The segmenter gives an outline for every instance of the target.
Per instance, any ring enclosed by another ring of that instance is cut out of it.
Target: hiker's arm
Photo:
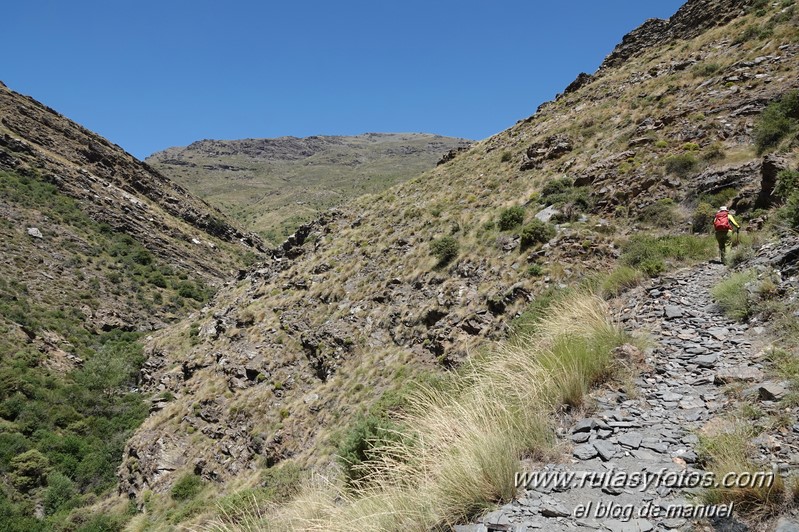
[[[738,230],[740,229],[740,226],[738,222],[736,221],[732,215],[733,214],[729,214],[728,217],[731,223],[737,231]]]

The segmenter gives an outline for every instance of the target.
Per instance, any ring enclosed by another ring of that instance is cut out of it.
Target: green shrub
[[[11,481],[15,488],[22,492],[28,492],[37,487],[43,484],[47,472],[49,468],[49,461],[41,452],[35,449],[31,449],[11,459],[10,464],[11,467],[10,476]]]
[[[795,229],[799,229],[799,190],[796,190],[791,194],[783,207],[778,212],[778,218],[787,222],[789,226]]]
[[[512,160],[512,153],[507,151],[506,151],[502,153],[501,158],[501,162],[508,162]]]
[[[784,170],[779,172],[777,178],[777,182],[774,189],[774,195],[780,198],[787,199],[794,191],[799,190],[799,171],[791,170]]]
[[[666,270],[665,261],[661,258],[649,258],[642,261],[638,266],[643,273],[650,277],[655,277],[659,275]]]
[[[664,163],[666,172],[672,174],[682,177],[685,177],[697,167],[698,161],[694,156],[688,153],[683,153],[666,158]]]
[[[541,191],[541,197],[546,198],[567,192],[573,188],[573,181],[566,177],[549,180],[543,187]]]
[[[703,63],[694,68],[693,71],[696,75],[706,77],[713,75],[721,69],[721,65],[719,63],[712,62],[708,63]]]
[[[433,240],[430,245],[431,254],[436,257],[441,265],[447,264],[453,260],[457,255],[459,251],[459,243],[453,236],[445,236],[438,239]]]
[[[717,249],[715,240],[707,236],[679,235],[658,237],[647,235],[633,235],[622,247],[621,260],[623,264],[639,269],[651,276],[661,273],[665,268],[665,259],[671,259],[679,261],[698,260],[706,260],[712,258],[715,254]]]
[[[756,279],[755,271],[749,270],[744,272],[734,273],[728,278],[715,285],[711,290],[711,294],[713,298],[721,308],[725,314],[734,319],[743,320],[750,316],[754,308],[753,303],[746,285]]]
[[[532,277],[537,277],[542,275],[543,273],[543,269],[541,265],[537,263],[533,263],[531,264],[530,264],[527,270],[527,274]]]
[[[202,489],[203,485],[202,479],[197,475],[191,473],[183,476],[172,486],[170,493],[172,498],[177,501],[184,501],[189,500],[197,496]]]
[[[261,484],[265,490],[265,494],[269,500],[282,501],[288,500],[300,490],[302,478],[302,470],[299,465],[291,461],[286,461],[276,466],[264,470],[261,476]]]
[[[702,202],[698,205],[694,211],[691,220],[693,233],[706,234],[712,231],[712,223],[717,209],[709,203]]]
[[[660,139],[654,143],[654,147],[659,149],[663,149],[668,147],[669,145],[668,141],[664,140],[665,139]]]
[[[799,91],[794,90],[785,94],[781,99],[768,105],[755,123],[753,135],[758,154],[777,147],[781,141],[785,137],[795,129],[796,123],[799,118]]]
[[[714,142],[705,149],[702,154],[702,158],[706,161],[714,161],[719,160],[724,158],[726,154],[724,148],[723,144],[719,142]]]
[[[666,223],[670,223],[676,216],[676,205],[673,199],[669,198],[662,198],[638,211],[636,218],[640,221],[653,226],[661,227]]]
[[[603,298],[609,298],[617,296],[627,289],[640,285],[643,279],[640,271],[629,266],[622,265],[618,267],[600,281],[598,291]]]
[[[513,206],[501,211],[498,223],[499,230],[509,230],[523,224],[525,215],[524,208],[520,206]]]
[[[376,458],[380,452],[389,443],[399,441],[400,437],[397,425],[384,416],[373,415],[359,417],[354,424],[343,437],[338,445],[337,459],[343,468],[348,483],[353,484],[363,479],[364,472],[360,465],[368,460]]]
[[[545,243],[552,239],[555,236],[556,232],[555,228],[551,225],[538,219],[533,219],[532,221],[524,226],[521,231],[521,239],[520,244],[523,249],[531,246],[537,243]]]
[[[52,472],[47,477],[47,488],[44,495],[43,502],[45,514],[51,516],[63,508],[67,508],[73,501],[77,494],[74,483],[66,476],[58,472]]]

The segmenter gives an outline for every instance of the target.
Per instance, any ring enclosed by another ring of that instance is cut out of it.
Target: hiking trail
[[[591,417],[578,420],[559,436],[572,446],[565,463],[531,466],[515,500],[487,514],[478,523],[454,527],[457,532],[607,530],[615,532],[665,530],[696,530],[700,522],[687,516],[696,511],[715,512],[716,518],[708,521],[713,529],[750,530],[732,506],[703,507],[700,499],[691,497],[703,490],[689,485],[708,481],[698,463],[698,432],[710,429],[735,402],[723,392],[724,385],[736,383],[765,408],[770,408],[787,391],[784,383],[767,380],[762,347],[765,328],[729,320],[712,301],[709,291],[727,272],[722,264],[704,263],[665,275],[622,295],[615,305],[614,316],[631,334],[647,334],[652,341],[645,354],[645,367],[635,379],[636,394],[630,395],[604,388],[592,393],[595,408]],[[755,438],[764,475],[785,468],[798,457],[791,430],[784,439],[771,434]],[[782,518],[775,528],[781,532],[799,530],[797,523]]]

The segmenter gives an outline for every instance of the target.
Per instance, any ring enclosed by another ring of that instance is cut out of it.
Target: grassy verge
[[[607,308],[599,297],[576,292],[551,304],[544,318],[538,321],[535,330],[470,363],[444,388],[431,386],[411,395],[399,420],[402,437],[386,438],[379,450],[359,465],[359,480],[353,483],[315,479],[293,502],[277,508],[254,497],[233,513],[249,516],[244,520],[229,519],[230,508],[205,525],[205,530],[421,530],[450,525],[471,517],[501,501],[510,500],[515,492],[514,476],[523,457],[540,458],[552,453],[555,440],[550,415],[565,405],[578,407],[591,387],[611,377],[614,372],[613,349],[629,340],[608,318]]]
[[[638,270],[652,278],[667,270],[668,262],[687,262],[699,260],[707,260],[714,257],[716,253],[716,245],[715,240],[707,236],[685,235],[669,235],[663,236],[641,235],[634,235],[622,247],[621,261],[624,265]]]
[[[749,270],[747,271],[734,273],[728,278],[715,285],[711,290],[711,294],[713,298],[721,308],[725,314],[734,319],[745,319],[753,312],[753,302],[746,286],[755,281],[756,275],[754,271]]]
[[[710,505],[733,503],[736,510],[754,517],[765,518],[779,514],[781,509],[791,505],[797,494],[797,485],[788,486],[779,474],[768,475],[772,470],[757,465],[752,458],[756,453],[751,441],[756,435],[752,423],[744,420],[729,420],[717,434],[701,436],[699,449],[701,458],[705,463],[705,469],[713,473],[715,479],[719,480],[731,475],[743,480],[748,473],[754,481],[740,485],[720,486],[706,489],[702,494],[703,503]]]

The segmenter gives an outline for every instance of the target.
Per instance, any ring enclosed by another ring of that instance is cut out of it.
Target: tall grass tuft
[[[587,293],[572,293],[549,305],[547,315],[538,321],[535,328],[494,351],[467,364],[445,389],[429,387],[412,394],[399,421],[403,429],[402,437],[389,439],[379,454],[359,465],[361,480],[348,488],[341,482],[305,490],[297,499],[264,517],[264,529],[361,531],[394,530],[426,530],[453,525],[473,517],[499,502],[511,500],[516,491],[514,478],[523,457],[544,459],[553,457],[555,440],[551,413],[565,405],[580,406],[591,386],[609,378],[614,372],[612,350],[629,339],[609,318],[609,312],[603,299]],[[250,530],[226,523],[226,528],[209,528],[205,530]]]
[[[755,280],[756,276],[754,270],[747,270],[747,271],[734,273],[728,278],[715,285],[711,290],[711,294],[713,298],[721,308],[725,314],[734,319],[743,320],[751,315],[753,308],[753,303],[746,285]]]
[[[754,475],[765,475],[761,481],[735,486],[719,486],[706,489],[702,495],[703,502],[710,505],[734,503],[736,510],[759,515],[763,517],[777,513],[784,507],[786,491],[783,479],[777,473],[770,478],[765,476],[769,468],[756,465],[751,458],[754,453],[751,441],[756,436],[751,423],[741,420],[729,420],[717,434],[700,436],[700,454],[706,463],[706,470],[711,471],[716,479],[722,479],[728,474],[740,475],[748,473]]]

